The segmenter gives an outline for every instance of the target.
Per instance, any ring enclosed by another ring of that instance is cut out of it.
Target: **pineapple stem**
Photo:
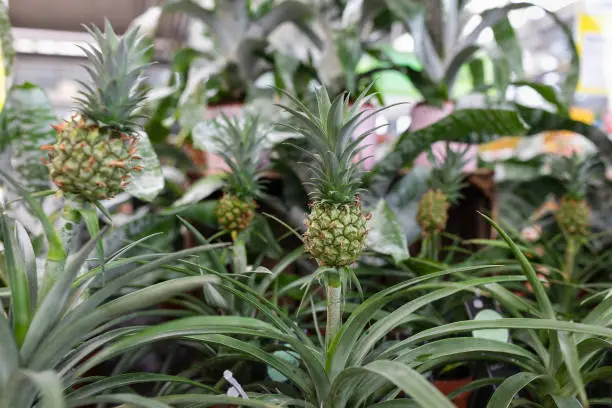
[[[440,244],[440,237],[439,233],[435,232],[432,234],[431,241],[431,252],[430,259],[436,261],[438,260],[438,252]]]
[[[567,245],[565,254],[565,258],[563,272],[563,276],[566,283],[567,284],[565,292],[565,302],[566,310],[571,311],[572,309],[572,305],[576,290],[572,285],[571,287],[573,273],[575,264],[575,258],[579,248],[579,244],[575,237],[567,236]]]
[[[571,282],[574,268],[575,261],[575,257],[577,252],[578,246],[575,237],[567,237],[567,245],[565,255],[565,259],[563,273],[566,282]]]
[[[80,204],[74,203],[66,203],[59,222],[59,236],[61,243],[67,254],[70,253],[74,243],[74,239],[78,232],[78,227],[82,218],[78,208]],[[65,264],[65,259],[61,261],[47,260],[45,271],[46,271],[42,284],[41,293],[39,297],[39,303],[40,305],[55,283],[61,272],[63,272]]]
[[[342,286],[339,271],[334,270],[327,273],[327,289],[326,287],[327,295],[327,320],[325,337],[326,339],[326,348],[328,352],[332,341],[340,329],[342,322],[341,314],[342,296]]]

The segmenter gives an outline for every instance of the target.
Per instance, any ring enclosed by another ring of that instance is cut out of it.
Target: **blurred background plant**
[[[9,85],[1,119],[4,199],[0,329],[9,340],[0,350],[0,406],[116,406],[122,404],[150,407],[182,406],[421,407],[593,407],[609,405],[610,278],[609,166],[612,150],[606,130],[580,113],[574,93],[580,72],[579,53],[563,6],[555,13],[529,3],[461,1],[236,1],[173,0],[143,4],[136,20],[98,4],[71,8],[70,17],[102,26],[107,14],[119,33],[141,32],[134,64],[146,65],[147,79],[132,90],[149,95],[136,112],[142,170],[112,199],[81,205],[58,196],[50,181],[40,146],[53,145],[57,155],[63,149],[51,124],[63,123],[68,105],[57,106],[58,93],[65,99],[72,92],[34,85],[23,70],[32,55],[22,48],[33,32],[16,30],[17,68],[13,68],[6,9],[0,18],[5,80]],[[543,54],[560,54],[554,82],[535,77],[534,63]],[[24,4],[35,0],[11,1],[9,15],[22,25]],[[539,25],[555,42],[534,50]],[[76,46],[73,63],[83,56]],[[87,78],[72,72],[70,81]],[[232,224],[234,214],[245,222]]]

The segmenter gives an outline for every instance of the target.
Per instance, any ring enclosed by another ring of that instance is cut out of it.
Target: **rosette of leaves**
[[[9,176],[3,173],[4,180],[20,191],[21,196],[44,227],[45,239],[48,249],[43,267],[38,265],[31,240],[23,225],[11,217],[12,205],[3,202],[0,217],[0,234],[3,243],[2,268],[6,281],[8,298],[0,309],[0,334],[2,338],[0,349],[0,408],[16,408],[86,406],[99,403],[123,403],[151,407],[169,407],[134,393],[125,386],[142,382],[189,383],[189,379],[148,373],[124,374],[101,378],[84,378],[85,371],[79,370],[93,352],[125,336],[137,333],[142,327],[129,323],[130,319],[146,316],[160,316],[167,313],[161,310],[146,311],[147,308],[184,291],[190,291],[217,280],[212,276],[189,277],[160,282],[139,291],[127,288],[140,278],[182,259],[212,249],[215,245],[193,248],[168,255],[152,254],[143,262],[143,258],[130,258],[123,256],[133,244],[120,248],[107,258],[101,259],[96,267],[86,261],[105,232],[96,234],[68,259],[68,248],[62,244],[61,233],[53,228],[51,221],[43,211],[37,199],[24,190]],[[103,287],[87,296],[82,296],[102,274],[106,275]],[[54,275],[50,289],[45,292],[42,283],[50,275]],[[126,272],[125,265],[132,265],[132,269]]]
[[[212,50],[197,53],[201,57],[191,62],[187,85],[179,99],[180,121],[183,133],[188,134],[196,123],[200,121],[201,110],[203,106],[227,103],[242,103],[254,89],[254,82],[265,73],[274,71],[274,65],[270,61],[270,45],[267,37],[284,23],[292,23],[313,41],[318,43],[318,38],[309,26],[309,21],[313,16],[313,10],[310,5],[299,1],[284,1],[278,4],[271,0],[264,1],[256,6],[247,0],[235,0],[217,1],[212,9],[206,8],[194,0],[170,0],[163,7],[164,12],[180,12],[188,14],[202,22],[212,43]]]

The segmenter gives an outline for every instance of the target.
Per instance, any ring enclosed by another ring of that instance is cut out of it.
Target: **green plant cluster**
[[[216,44],[214,56],[195,50],[179,49],[171,66],[176,73],[167,88],[148,90],[126,65],[148,66],[149,50],[125,45],[149,43],[134,29],[121,41],[110,27],[91,30],[101,46],[87,51],[95,73],[107,65],[121,69],[92,76],[93,84],[83,84],[84,115],[115,111],[113,126],[128,131],[139,169],[126,168],[131,182],[116,186],[112,201],[87,193],[87,179],[65,197],[44,163],[47,145],[87,167],[90,156],[110,166],[120,166],[105,150],[100,120],[78,128],[91,139],[75,159],[50,126],[59,123],[43,90],[32,83],[12,86],[0,118],[1,145],[8,162],[0,171],[0,408],[143,407],[451,408],[459,405],[474,408],[590,408],[612,406],[612,303],[609,187],[603,176],[612,151],[606,133],[567,117],[568,90],[575,82],[575,72],[569,71],[562,91],[522,80],[515,33],[507,19],[509,11],[531,6],[523,2],[484,11],[479,27],[462,39],[457,36],[467,1],[452,1],[437,10],[420,1],[362,1],[356,16],[350,2],[321,2],[320,8],[296,1],[218,1],[212,10],[192,0],[171,0],[163,7],[166,12],[186,12],[203,21]],[[491,205],[471,202],[480,173],[464,174],[463,167],[471,158],[465,144],[479,144],[507,135],[531,135],[547,130],[573,130],[592,140],[601,155],[555,160],[552,172],[499,182]],[[466,65],[474,75],[474,92],[485,92],[492,102],[483,108],[457,109],[427,127],[404,131],[372,168],[365,168],[368,137],[377,132],[368,120],[388,107],[369,109],[376,96],[371,80],[380,72],[392,70],[410,79],[430,106],[451,100],[459,70]],[[393,21],[400,22],[416,40],[419,67],[397,64],[374,39],[388,34]],[[488,87],[479,79],[477,36],[489,26],[504,57],[493,55],[497,67],[511,67],[513,82],[499,72],[495,86]],[[273,33],[283,22],[291,22],[314,47],[324,47],[331,56],[300,59],[287,53]],[[530,86],[558,108],[556,112],[522,106],[504,97],[507,86]],[[229,91],[244,104],[236,114],[225,112],[222,121],[204,119]],[[445,155],[431,158],[433,170],[413,165],[416,157],[445,141]],[[256,80],[266,71],[275,77],[274,100],[256,93]],[[358,75],[354,68],[364,55],[379,57],[380,66]],[[128,92],[134,103],[102,97],[108,90]],[[198,60],[205,59],[217,69],[203,76]],[[114,90],[110,75],[119,83],[134,84],[130,89]],[[482,224],[466,233],[462,227],[475,219]],[[116,110],[127,102],[133,111]]]

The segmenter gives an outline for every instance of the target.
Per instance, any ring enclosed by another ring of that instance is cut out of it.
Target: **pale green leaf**
[[[398,263],[410,257],[405,233],[404,232],[393,211],[384,200],[380,200],[372,214],[372,217],[369,223],[369,230],[367,238],[367,246],[374,251],[382,254],[389,255]]]
[[[173,203],[173,207],[177,207],[196,203],[208,197],[223,186],[223,182],[224,176],[221,174],[213,174],[200,179],[193,184],[183,195],[180,199]]]
[[[133,196],[144,201],[151,201],[164,189],[164,178],[159,160],[148,136],[145,132],[141,131],[137,133],[137,144],[136,142],[137,153],[141,158],[138,164],[142,167],[142,171],[132,171],[130,182],[124,190]]]

